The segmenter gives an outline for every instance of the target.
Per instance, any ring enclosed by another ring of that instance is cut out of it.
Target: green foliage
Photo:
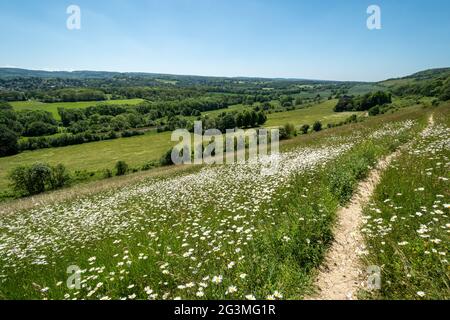
[[[446,101],[450,99],[450,68],[442,68],[440,69],[433,69],[420,72],[404,78],[388,80],[383,83],[386,86],[395,94],[399,96],[437,97],[442,101]]]
[[[172,149],[170,149],[161,157],[160,161],[160,165],[162,166],[166,166],[173,165],[172,156]]]
[[[112,131],[101,134],[94,134],[89,132],[85,132],[76,134],[62,134],[57,136],[43,137],[32,137],[25,140],[20,140],[18,144],[18,148],[20,151],[41,149],[61,147],[65,146],[83,144],[83,143],[99,141],[115,139],[119,137],[115,132]],[[142,133],[136,134],[126,134],[122,137],[128,137],[136,135],[140,135]]]
[[[0,157],[6,156],[13,155],[17,153],[19,149],[18,144],[18,137],[17,133],[11,130],[6,126],[2,124],[0,124]]]
[[[364,95],[355,97],[349,96],[342,96],[339,100],[337,104],[334,109],[335,112],[352,111],[364,111],[368,110],[373,107],[377,106],[381,106],[392,102],[392,98],[390,93],[387,93],[382,91],[378,91],[373,93],[368,93]]]
[[[226,112],[220,113],[217,117],[213,118],[206,117],[202,119],[203,123],[203,127],[205,130],[210,129],[217,129],[224,133],[227,129],[242,128],[250,128],[263,125],[267,121],[267,117],[264,111],[246,110],[239,112]]]
[[[111,169],[105,169],[103,173],[103,178],[108,179],[108,178],[112,178],[113,177],[113,173]]]
[[[24,136],[28,137],[37,136],[50,135],[54,134],[58,132],[58,128],[56,126],[40,121],[36,121],[26,126],[26,128],[23,134]]]
[[[2,125],[6,127],[10,130],[18,134],[22,132],[23,128],[19,121],[18,122],[17,116],[13,109],[9,104],[4,102],[0,102],[0,125]]]
[[[310,128],[310,125],[309,124],[305,124],[301,126],[300,130],[302,133],[303,134],[307,134]]]
[[[315,121],[317,122],[314,122],[313,126],[313,130],[316,132],[321,131],[322,129],[322,123],[319,121]]]
[[[369,116],[375,116],[379,114],[380,114],[380,107],[378,106],[376,106],[369,109]]]
[[[294,124],[288,123],[283,126],[283,127],[279,129],[279,138],[282,140],[289,139],[296,135],[296,132]]]
[[[63,164],[59,164],[51,168],[51,174],[49,178],[49,181],[50,189],[54,190],[57,189],[61,188],[68,185],[71,181],[71,177],[65,166]]]
[[[376,147],[370,143],[361,146],[356,150],[348,155],[344,156],[339,166],[335,166],[331,169],[329,174],[330,184],[330,191],[338,200],[343,206],[351,197],[358,181],[364,179],[372,166],[374,165],[377,154],[377,147]]]
[[[66,186],[70,183],[71,179],[70,175],[63,164],[59,164],[55,166],[51,166],[45,163],[35,163],[30,166],[21,166],[14,169],[10,175],[10,179],[13,186],[13,189],[21,195],[32,195],[41,193],[47,190],[55,190]]]
[[[116,174],[116,176],[120,176],[124,175],[128,172],[128,168],[129,168],[127,163],[123,161],[118,161],[115,166]]]
[[[449,76],[442,86],[440,90],[439,100],[446,101],[450,100],[450,78]]]

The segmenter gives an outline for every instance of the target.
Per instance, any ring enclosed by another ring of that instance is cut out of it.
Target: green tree
[[[257,113],[257,123],[258,125],[262,125],[267,121],[267,117],[264,112],[261,111]]]
[[[36,163],[30,166],[21,166],[16,168],[12,170],[9,176],[13,189],[23,195],[32,195],[41,193],[45,191],[50,178],[51,178],[52,171],[50,166],[44,163]]]
[[[18,140],[19,138],[17,134],[6,126],[2,124],[0,124],[0,156],[2,157],[16,154],[18,151]]]
[[[313,125],[313,130],[317,132],[322,130],[322,123],[320,121],[316,121]]]
[[[245,112],[244,110],[243,117],[243,127],[251,127],[252,125],[252,117],[249,111],[247,109]]]

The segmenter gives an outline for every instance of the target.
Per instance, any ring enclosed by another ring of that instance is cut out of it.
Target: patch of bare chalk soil
[[[318,289],[318,293],[306,299],[313,300],[349,300],[354,299],[357,292],[367,279],[364,278],[363,267],[360,261],[360,256],[365,250],[365,246],[363,237],[360,231],[362,224],[362,210],[364,206],[370,199],[374,191],[380,180],[381,173],[388,167],[392,160],[401,153],[401,148],[378,162],[377,166],[370,172],[367,179],[359,183],[356,191],[348,206],[339,210],[337,214],[337,222],[334,231],[335,239],[325,258],[324,264],[319,271],[315,284]],[[434,124],[433,116],[430,116],[428,123],[429,128]]]

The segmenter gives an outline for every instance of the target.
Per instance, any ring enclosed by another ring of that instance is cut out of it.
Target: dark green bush
[[[157,165],[157,163],[153,161],[146,163],[142,166],[141,170],[144,171],[146,171],[156,167]]]
[[[69,184],[71,179],[70,175],[65,166],[61,164],[59,164],[51,168],[51,174],[49,180],[50,188],[53,190],[61,188]]]
[[[302,133],[303,134],[307,134],[309,130],[310,127],[309,124],[304,124],[300,129],[300,130]]]
[[[317,132],[322,130],[322,123],[320,121],[316,121],[313,125],[313,130]]]
[[[18,135],[7,127],[3,125],[0,125],[0,157],[16,154],[17,153],[19,149],[18,142]]]
[[[28,125],[25,130],[23,134],[24,136],[28,137],[39,136],[50,135],[54,134],[58,132],[58,130],[57,126],[47,123],[40,121],[35,121]]]
[[[127,162],[122,161],[118,161],[115,166],[116,171],[116,175],[119,176],[125,175],[128,171],[128,164],[125,163]]]
[[[52,170],[50,166],[44,163],[36,163],[30,166],[21,166],[13,169],[9,176],[12,186],[14,190],[22,195],[32,195],[44,192],[46,189],[46,185],[48,184],[52,174]]]
[[[62,164],[53,167],[45,163],[36,163],[30,166],[20,166],[13,169],[9,175],[9,178],[14,191],[21,195],[33,195],[41,193],[47,190],[53,190],[61,188],[69,184],[71,180],[70,174]]]
[[[172,149],[170,149],[161,157],[160,161],[160,165],[164,166],[173,165],[172,156]]]

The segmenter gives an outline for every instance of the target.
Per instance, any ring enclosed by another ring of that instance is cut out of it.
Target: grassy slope
[[[342,196],[339,188],[330,188],[330,182],[341,175],[346,177],[358,174],[363,175],[368,165],[376,158],[388,152],[400,142],[387,136],[376,143],[363,143],[324,168],[295,176],[290,186],[283,184],[278,192],[280,196],[247,217],[256,223],[248,225],[256,227],[255,238],[246,245],[245,233],[230,233],[230,238],[224,239],[224,247],[216,254],[212,254],[210,259],[196,260],[205,264],[202,268],[212,275],[224,274],[224,282],[218,286],[211,284],[211,278],[205,281],[210,285],[204,291],[208,298],[232,298],[251,293],[262,299],[275,290],[281,290],[285,298],[301,298],[310,287],[312,271],[321,263],[324,252],[331,239],[331,228],[333,224],[335,211]],[[177,289],[177,285],[197,279],[191,272],[190,262],[182,258],[180,254],[188,250],[181,247],[183,236],[196,250],[196,254],[206,254],[212,247],[192,237],[195,229],[199,231],[197,222],[213,230],[222,229],[226,220],[226,230],[233,230],[232,225],[247,227],[248,219],[232,219],[246,203],[234,202],[238,212],[233,213],[224,208],[217,210],[211,197],[211,207],[205,207],[198,220],[185,214],[182,206],[171,213],[143,211],[150,215],[138,224],[142,227],[117,237],[108,237],[108,233],[82,247],[70,246],[53,257],[54,265],[31,266],[8,275],[0,290],[0,296],[4,298],[61,298],[65,293],[74,294],[73,290],[68,291],[64,284],[67,277],[66,269],[68,265],[76,264],[83,268],[92,269],[82,276],[88,281],[88,286],[80,291],[78,298],[84,297],[99,282],[104,283],[90,298],[96,298],[106,295],[115,298],[137,293],[137,298],[146,298],[143,288],[149,286],[160,294],[170,292],[169,299],[179,295],[185,298],[197,298],[194,290]],[[367,121],[296,138],[285,143],[283,149],[312,146],[318,147],[340,136],[345,140],[356,141],[353,135],[359,132],[363,138],[386,122],[422,117],[423,110],[413,109],[374,118]],[[228,269],[226,260],[236,258],[235,246],[225,244],[231,240],[240,241],[244,260],[233,260],[238,263],[232,270]],[[129,213],[132,221],[137,213],[136,209],[146,205],[145,200],[138,199],[125,205],[124,210]],[[239,292],[233,296],[225,295],[227,285],[237,285]],[[169,261],[170,275],[161,274],[163,261]],[[158,231],[159,238],[149,237],[148,229]],[[129,261],[130,265],[120,266],[117,261]],[[38,286],[51,288],[46,292],[40,292]],[[246,273],[248,278],[240,279],[239,273]],[[269,209],[275,210],[277,215],[267,214]],[[59,219],[64,223],[64,209]],[[92,256],[96,257],[95,261],[87,261]],[[63,280],[62,287],[56,284]],[[142,259],[144,253],[149,259]],[[54,256],[49,250],[48,257]],[[81,199],[77,199],[74,203],[80,203]],[[73,232],[78,227],[71,226]],[[116,272],[112,277],[109,272]],[[190,226],[189,232],[184,228]],[[173,250],[175,254],[167,253]]]
[[[121,160],[125,161],[132,166],[138,166],[153,160],[158,160],[173,144],[170,140],[170,133],[156,133],[152,132],[145,135],[122,139],[109,140],[59,148],[42,149],[34,151],[27,151],[14,156],[0,158],[0,191],[6,190],[8,184],[7,175],[10,170],[15,167],[21,165],[30,164],[39,161],[54,164],[62,163],[68,167],[71,171],[80,170],[87,170],[94,171],[108,168],[112,168],[116,161]],[[325,124],[329,122],[336,122],[346,118],[353,113],[334,113],[332,110],[337,100],[331,100],[319,104],[309,108],[286,112],[270,114],[266,126],[277,126],[286,124],[288,122],[298,125],[306,123],[312,124],[315,120],[322,120]],[[229,110],[241,110],[244,106],[238,105],[230,108]],[[209,114],[213,115],[223,111],[212,111]]]
[[[58,148],[42,149],[34,151],[27,151],[14,156],[0,158],[0,190],[5,190],[8,184],[7,175],[11,169],[20,165],[30,164],[39,161],[54,164],[62,163],[68,167],[71,171],[80,170],[90,170],[94,171],[108,168],[112,169],[115,163],[119,160],[123,160],[132,166],[142,165],[151,160],[159,160],[164,153],[173,145],[170,138],[171,132],[159,133],[151,132],[141,136],[137,136],[129,138],[121,138],[113,140],[103,141]]]
[[[436,129],[431,130],[436,132],[433,136],[417,139],[414,144],[403,153],[383,175],[379,185],[375,191],[372,202],[365,210],[367,221],[364,230],[369,252],[365,260],[367,266],[374,265],[381,267],[381,290],[371,293],[362,293],[362,297],[390,299],[450,299],[450,272],[447,255],[450,251],[449,225],[449,209],[443,205],[449,203],[450,197],[448,181],[450,177],[448,168],[450,155],[448,147],[449,132],[445,133]],[[450,128],[450,105],[449,104],[436,110],[434,118],[437,124]]]
[[[75,102],[48,103],[46,103],[35,101],[26,101],[10,102],[10,103],[16,111],[29,110],[38,109],[47,111],[52,113],[56,120],[61,120],[57,110],[59,106],[61,107],[69,109],[86,108],[92,106],[103,104],[112,105],[125,104],[134,105],[138,104],[144,100],[141,99],[127,99],[123,100],[117,100],[97,101]]]

